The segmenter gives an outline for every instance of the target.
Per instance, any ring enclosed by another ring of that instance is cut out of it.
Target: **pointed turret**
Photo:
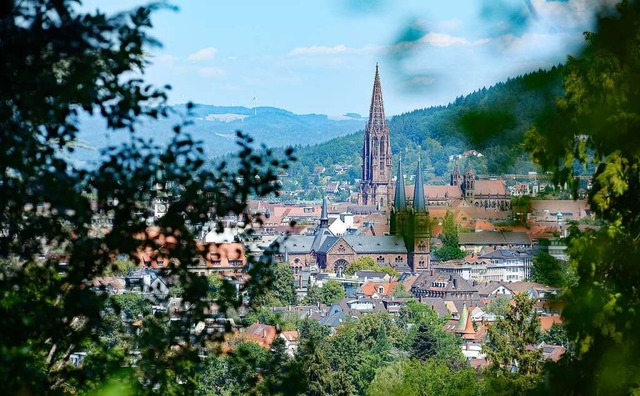
[[[466,175],[474,175],[474,172],[472,167],[471,166],[470,162],[467,162],[467,165],[465,171]]]
[[[467,303],[463,304],[463,308],[461,313],[457,324],[455,330],[455,332],[460,334],[464,333],[469,315],[468,309],[467,308],[466,304]]]
[[[468,162],[465,171],[463,178],[463,182],[462,191],[465,198],[473,198],[474,194],[475,184],[475,173],[471,166],[470,162]]]
[[[423,180],[421,166],[421,160],[419,156],[416,172],[415,179],[413,202],[413,208],[415,212],[426,212],[426,206]]]
[[[395,188],[394,207],[396,211],[404,211],[407,209],[405,187],[402,166],[402,159],[400,158],[398,165],[398,170]]]
[[[386,127],[386,122],[381,85],[379,74],[378,65],[376,62],[376,68],[373,88],[370,109],[368,125],[368,129],[371,130]]]
[[[468,314],[464,329],[462,333],[462,338],[466,340],[474,340],[476,335],[476,333],[473,327],[472,319],[470,314]]]
[[[454,166],[454,168],[451,174],[451,183],[449,183],[453,186],[461,186],[463,179],[462,175],[460,171],[458,162],[456,162]]]
[[[328,228],[328,216],[327,205],[326,196],[323,197],[322,205],[320,221],[320,223],[319,227],[322,228]]]

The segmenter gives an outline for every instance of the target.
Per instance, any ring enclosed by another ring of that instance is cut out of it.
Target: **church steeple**
[[[392,164],[389,134],[389,128],[386,122],[378,64],[376,67],[370,106],[369,119],[365,129],[362,153],[362,174],[359,195],[359,204],[376,206],[378,210],[388,212],[392,204]]]
[[[458,162],[456,160],[453,171],[451,175],[451,186],[461,186],[463,181],[463,179],[462,175],[460,171]]]
[[[328,228],[328,220],[329,220],[328,216],[327,205],[326,196],[323,197],[322,205],[320,221],[319,227],[322,228]]]
[[[378,64],[376,62],[376,68],[369,115],[369,119],[367,127],[368,130],[377,129],[383,129],[386,125],[386,120],[384,110],[384,106],[381,86],[379,74]]]
[[[421,165],[421,160],[419,156],[416,172],[414,188],[413,205],[414,212],[426,212],[426,206],[424,188]]]
[[[400,158],[398,165],[398,170],[396,182],[395,186],[394,207],[396,211],[404,211],[407,209],[405,187],[402,166],[402,159]]]

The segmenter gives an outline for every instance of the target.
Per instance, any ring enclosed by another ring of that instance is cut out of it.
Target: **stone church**
[[[504,180],[476,180],[476,176],[472,167],[468,163],[464,173],[465,174],[461,174],[458,164],[456,163],[452,172],[450,185],[459,188],[459,197],[472,206],[488,209],[509,210],[511,205],[511,198],[506,188]]]

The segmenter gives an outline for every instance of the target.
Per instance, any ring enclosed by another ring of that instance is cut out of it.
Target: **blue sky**
[[[367,115],[375,66],[379,62],[387,116],[435,105],[444,105],[459,96],[517,75],[563,62],[568,54],[577,54],[583,42],[582,32],[593,28],[594,0],[549,1],[545,0],[321,0],[250,0],[217,1],[209,0],[173,0],[179,11],[160,10],[154,17],[153,36],[163,43],[163,48],[151,50],[151,65],[147,71],[147,79],[155,84],[171,84],[170,102],[175,103],[190,101],[208,104],[253,106],[254,91],[258,106],[276,106],[298,113],[320,113],[332,115],[354,112]],[[85,7],[111,12],[129,9],[143,3],[131,0],[85,0]]]

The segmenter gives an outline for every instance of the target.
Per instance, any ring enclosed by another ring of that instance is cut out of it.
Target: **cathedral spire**
[[[413,205],[414,212],[426,212],[426,206],[424,188],[421,165],[421,160],[419,156],[416,172],[414,188]]]
[[[402,158],[399,159],[398,166],[398,170],[395,189],[394,203],[394,207],[396,211],[405,211],[407,207],[406,204],[406,197],[402,166]]]
[[[376,68],[372,95],[370,109],[368,125],[368,129],[371,130],[375,128],[382,128],[386,126],[386,120],[385,116],[382,92],[378,68],[378,64],[376,62]]]
[[[365,128],[362,152],[362,174],[358,202],[362,205],[369,205],[376,206],[380,211],[389,212],[393,203],[392,158],[390,145],[389,130],[385,117],[379,69],[376,65],[369,117]]]

